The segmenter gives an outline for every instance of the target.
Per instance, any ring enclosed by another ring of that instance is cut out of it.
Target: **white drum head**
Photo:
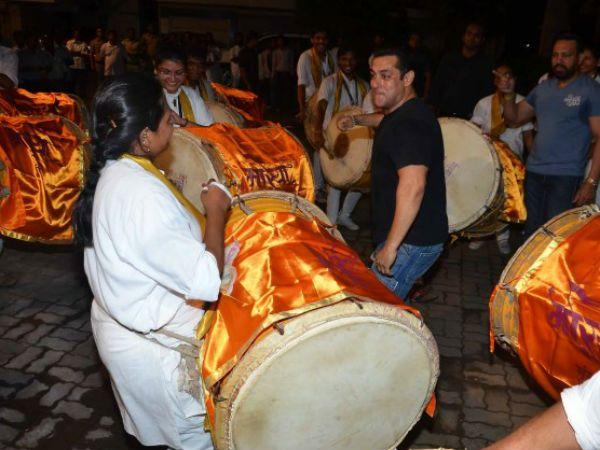
[[[393,306],[371,302],[363,302],[364,310],[349,302],[344,302],[307,313],[283,324],[284,336],[273,331],[251,349],[222,385],[220,397],[227,399],[217,404],[217,427],[215,438],[218,449],[239,450],[273,449],[282,450],[382,450],[395,448],[420,417],[432,395],[439,372],[439,361],[436,344],[429,330],[414,315]]]
[[[445,168],[447,204],[447,210],[450,232],[459,231],[473,224],[484,214],[495,198],[499,191],[501,179],[501,169],[498,157],[493,146],[482,134],[478,127],[466,120],[454,118],[440,118],[439,122],[442,130],[445,154],[444,164]]]
[[[328,151],[321,150],[319,156],[324,176],[329,184],[338,188],[347,188],[357,183],[370,168],[373,142],[373,134],[371,128],[360,126],[355,127],[345,132],[340,131],[337,125],[338,119],[344,115],[362,114],[362,109],[358,107],[350,107],[342,110],[333,116],[325,132],[325,145]]]
[[[214,119],[215,123],[226,123],[242,128],[244,127],[244,118],[238,112],[224,104],[216,102],[207,101],[205,103],[208,109],[211,113]]]

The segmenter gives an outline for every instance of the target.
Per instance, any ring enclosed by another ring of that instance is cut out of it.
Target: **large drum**
[[[217,124],[210,127],[189,127],[175,130],[168,148],[157,157],[154,162],[156,166],[165,171],[166,175],[200,211],[205,212],[200,197],[202,184],[212,178],[225,184],[234,195],[261,190],[278,190],[294,193],[313,202],[314,196],[314,182],[309,158],[301,144],[282,127],[274,126],[255,128],[240,128],[227,124]]]
[[[71,220],[73,208],[84,185],[84,174],[90,160],[87,136],[78,126],[64,117],[52,116],[0,116],[0,234],[20,240],[57,244],[71,243],[73,236]]]
[[[321,149],[319,154],[323,175],[330,185],[340,189],[359,188],[370,188],[371,159],[373,142],[373,130],[368,127],[360,126],[354,127],[345,132],[340,131],[337,125],[338,119],[342,116],[347,115],[362,114],[362,109],[358,107],[350,107],[342,110],[333,116],[325,132],[325,149]]]
[[[345,450],[394,449],[420,417],[430,401],[439,372],[439,358],[433,336],[416,313],[383,286],[352,250],[332,234],[325,215],[305,200],[286,193],[255,193],[242,195],[226,226],[226,253],[234,262],[225,271],[225,284],[202,350],[202,374],[207,392],[207,408],[217,449]]]
[[[315,141],[314,138],[316,131],[320,131],[317,122],[317,107],[318,103],[317,98],[317,92],[308,100],[306,107],[305,118],[303,123],[305,134],[307,140],[311,146],[315,151],[319,151],[320,148]]]
[[[585,375],[600,369],[600,348],[597,343],[600,336],[600,303],[598,278],[600,263],[600,209],[595,205],[589,205],[568,211],[553,218],[531,236],[509,261],[491,298],[490,309],[492,334],[496,342],[503,348],[518,354],[526,368],[545,390],[556,397],[565,385],[577,384],[585,379]]]
[[[245,126],[245,121],[242,115],[233,108],[223,103],[207,101],[205,103],[208,109],[211,113],[216,123],[227,123],[235,126],[240,128]]]
[[[504,205],[504,199],[501,163],[494,147],[475,125],[468,121],[455,118],[440,118],[439,122],[441,127],[445,153],[445,169],[447,204],[447,210],[450,232],[459,232],[468,237],[479,237],[492,234],[500,230],[507,225],[497,221]]]

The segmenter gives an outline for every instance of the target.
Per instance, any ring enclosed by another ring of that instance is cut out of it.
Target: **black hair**
[[[351,53],[356,56],[356,52],[352,48],[348,47],[339,47],[337,54],[337,57],[339,60],[340,56],[341,56],[348,53]]]
[[[194,47],[188,48],[186,52],[186,61],[189,59],[193,58],[203,60],[201,61],[206,61],[207,54],[206,50],[203,49],[196,46]]]
[[[160,45],[156,52],[154,60],[154,67],[156,67],[163,62],[168,60],[181,62],[185,67],[186,63],[186,56],[185,52],[178,47],[173,45],[166,45],[162,44],[164,45]]]
[[[86,173],[85,186],[76,203],[72,218],[76,243],[88,246],[93,245],[92,214],[94,196],[101,170],[109,160],[115,160],[127,152],[145,128],[156,131],[164,112],[164,99],[162,87],[157,80],[149,75],[140,73],[129,73],[111,78],[103,83],[95,94],[92,106],[91,124],[90,128],[93,152],[90,166]]]
[[[591,52],[594,58],[599,59],[600,59],[600,48],[597,47],[590,43],[586,43],[581,46],[581,52],[587,51]]]
[[[311,31],[310,36],[312,38],[317,34],[321,33],[326,35],[327,37],[328,35],[328,31],[322,28],[316,28]]]
[[[399,48],[385,48],[374,51],[372,58],[388,56],[396,56],[397,60],[396,67],[399,71],[402,78],[408,71],[413,70],[410,64],[407,56],[405,52]]]
[[[578,54],[583,51],[582,41],[579,35],[569,31],[564,31],[557,34],[554,38],[552,44],[553,48],[557,42],[562,40],[569,41],[574,41],[576,45],[576,53]]]

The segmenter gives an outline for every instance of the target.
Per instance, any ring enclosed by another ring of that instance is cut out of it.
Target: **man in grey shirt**
[[[538,131],[532,151],[527,161],[527,169],[525,181],[525,201],[528,215],[525,227],[525,238],[551,218],[573,207],[593,202],[600,172],[600,90],[600,86],[588,76],[581,75],[578,70],[581,48],[578,36],[568,33],[561,33],[555,39],[552,57],[552,77],[535,87],[525,99],[517,104],[514,91],[507,83],[499,88],[504,94],[504,118],[510,126],[519,126],[537,117]],[[591,169],[587,178],[582,181],[593,137]]]

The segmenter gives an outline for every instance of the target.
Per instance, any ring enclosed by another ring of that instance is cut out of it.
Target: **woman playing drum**
[[[101,359],[109,371],[113,388],[124,422],[125,430],[146,445],[164,445],[179,449],[212,449],[211,437],[202,429],[204,403],[186,392],[192,389],[181,384],[181,354],[176,350],[184,340],[191,338],[204,310],[188,305],[187,299],[217,300],[223,264],[225,218],[230,204],[227,195],[213,184],[206,186],[201,195],[207,219],[194,217],[193,210],[153,165],[152,160],[166,148],[173,129],[161,86],[155,79],[139,74],[130,74],[112,79],[100,87],[94,99],[91,130],[94,148],[94,157],[85,188],[78,202],[73,219],[78,239],[85,246],[84,266],[94,297],[91,310],[92,329]]]

